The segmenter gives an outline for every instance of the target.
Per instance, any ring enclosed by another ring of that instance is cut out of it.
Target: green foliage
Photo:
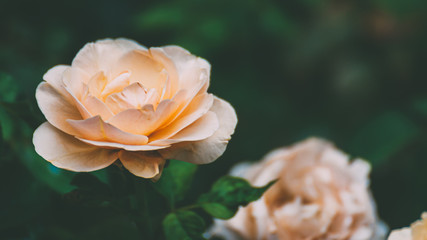
[[[9,139],[12,137],[14,126],[15,128],[14,122],[12,116],[10,116],[10,112],[8,112],[7,103],[12,103],[16,98],[18,91],[17,86],[10,75],[5,74],[0,72],[0,128],[2,129],[0,137],[4,139]]]
[[[164,169],[161,177],[159,181],[155,183],[153,183],[153,187],[168,200],[171,206],[173,207],[175,203],[183,199],[186,192],[190,188],[194,174],[197,169],[197,165],[181,161],[174,160],[170,160],[168,166]]]
[[[36,153],[32,145],[27,145],[24,149],[19,145],[12,145],[15,150],[19,153],[19,159],[23,164],[38,181],[40,181],[53,190],[60,194],[66,193],[75,188],[70,185],[71,180],[73,176],[73,173],[62,169],[58,169],[50,163],[45,160]]]
[[[109,186],[101,181],[95,176],[89,173],[78,173],[72,178],[71,184],[78,188],[67,194],[67,196],[72,197],[76,200],[89,206],[95,206],[108,205],[112,198],[112,194]]]
[[[18,93],[18,86],[14,80],[10,75],[3,73],[0,72],[0,101],[5,102],[14,102]]]
[[[383,164],[391,157],[414,140],[418,134],[418,130],[417,126],[403,115],[395,112],[387,112],[373,119],[364,126],[355,136],[352,144],[352,153],[357,154],[363,158],[367,159],[372,163],[374,167]]]
[[[195,240],[206,239],[202,235],[204,232],[206,227],[204,221],[200,216],[195,213],[191,211],[179,211],[168,214],[163,221],[163,227],[165,235],[167,240]]]
[[[251,186],[245,179],[229,176],[225,176],[216,181],[209,192],[200,196],[197,203],[200,204],[204,210],[214,217],[222,219],[230,219],[237,211],[239,206],[246,206],[247,204],[260,198],[262,195],[275,181],[273,181],[262,187],[256,188]]]

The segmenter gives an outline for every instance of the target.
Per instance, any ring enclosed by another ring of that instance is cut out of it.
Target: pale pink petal
[[[81,70],[76,72],[76,78],[78,78],[85,83],[94,75],[102,70],[106,75],[107,77],[111,77],[110,75],[111,71],[118,62],[117,61],[122,56],[136,49],[142,50],[146,49],[134,41],[126,39],[118,39],[114,40],[110,39],[104,39],[106,40],[101,40],[91,43],[86,44],[78,53],[74,59],[72,63],[72,67]]]
[[[123,166],[133,174],[140,177],[147,178],[152,178],[160,174],[166,161],[158,154],[153,152],[136,152],[120,151],[119,154],[120,161],[122,162]]]
[[[126,110],[130,108],[139,108],[143,106],[145,102],[146,98],[146,94],[145,90],[142,85],[138,81],[124,88],[122,92],[115,93],[107,97],[105,103],[114,114],[116,114],[122,111]]]
[[[235,127],[237,123],[237,116],[232,106],[227,102],[219,98],[215,98],[214,103],[210,111],[214,112],[217,116],[219,121],[219,128],[212,136],[202,141],[177,143],[169,147],[158,151],[166,159],[175,159],[192,163],[201,164],[206,164],[215,160],[222,155],[226,148],[228,142],[234,132]]]
[[[207,113],[212,106],[213,102],[213,94],[204,93],[204,94],[199,95],[195,98],[193,100],[189,105],[182,113],[180,117],[170,124],[164,128],[153,133],[150,137],[150,141],[154,141],[164,139],[168,139],[176,134],[180,131],[188,126]]]
[[[112,142],[98,141],[89,140],[76,137],[83,142],[88,143],[88,144],[100,147],[110,148],[123,149],[129,151],[151,151],[155,150],[162,149],[169,147],[171,145],[155,145],[148,143],[150,144],[144,145],[130,145]]]
[[[152,89],[148,90],[146,98],[143,104],[144,105],[150,105],[157,106],[159,104],[160,100],[160,98],[157,90],[155,89]]]
[[[122,91],[125,87],[129,86],[131,73],[127,72],[122,72],[122,73],[113,79],[112,81],[108,82],[104,89],[103,88],[102,95],[102,96],[104,100],[108,95]]]
[[[184,111],[192,101],[194,97],[195,96],[190,96],[187,90],[183,89],[177,92],[172,99],[177,105],[175,110],[171,113],[170,117],[159,127],[162,128],[166,127],[177,119]]]
[[[135,134],[148,135],[155,130],[170,117],[171,113],[176,109],[177,105],[174,101],[170,100],[163,100],[159,105],[155,112],[152,105],[146,105],[140,109],[129,109],[119,113],[110,119],[109,123],[126,132],[130,132]]]
[[[57,167],[73,171],[84,172],[89,171],[93,171],[107,167],[115,161],[118,157],[117,151],[95,147],[84,143],[71,136],[60,131],[50,124],[46,122],[34,131],[33,142],[36,152],[45,159]]]
[[[69,93],[72,98],[74,104],[77,109],[80,113],[84,120],[85,119],[92,117],[92,115],[80,101],[72,92],[68,87],[65,87],[66,91]]]
[[[199,86],[202,81],[202,86],[207,81],[209,81],[210,68],[210,64],[205,60],[201,58],[195,56],[186,50],[178,46],[165,46],[167,47],[155,48],[150,48],[150,51],[158,53],[161,52],[174,63],[177,72],[179,77],[178,89],[185,89],[189,90]],[[207,76],[201,77],[202,71]],[[161,58],[160,53],[155,56]]]
[[[104,102],[93,96],[88,96],[83,102],[83,104],[88,112],[89,112],[91,116],[101,115],[102,119],[106,120],[110,119],[113,115],[113,114]]]
[[[190,125],[185,128],[176,134],[172,137],[167,139],[153,140],[152,142],[150,137],[150,143],[156,145],[160,145],[171,144],[179,142],[188,141],[196,141],[205,139],[211,136],[218,130],[219,124],[216,114],[212,112],[208,112]]]
[[[165,83],[167,78],[167,74],[163,71],[164,67],[162,63],[155,60],[153,58],[148,51],[142,50],[136,50],[126,54],[120,58],[118,60],[113,71],[114,74],[118,74],[124,71],[129,71],[131,74],[130,79],[130,83],[136,82],[140,82],[144,88],[149,89],[156,89],[160,97],[162,89]]]
[[[94,75],[88,83],[87,86],[88,90],[91,95],[99,98],[100,97],[103,90],[106,86],[107,82],[107,79],[104,73],[102,72],[98,72],[98,73]]]
[[[67,119],[71,119],[80,120],[83,118],[77,108],[65,99],[64,96],[54,89],[50,84],[46,82],[41,82],[38,86],[36,90],[36,97],[39,107],[46,118],[51,124],[65,132],[71,134],[75,133],[73,129],[66,121]]]
[[[149,51],[153,57],[156,61],[162,62],[165,68],[164,70],[166,73],[168,77],[163,88],[163,93],[161,96],[161,100],[168,99],[172,98],[172,97],[178,90],[179,81],[179,77],[175,64],[170,58],[166,56],[162,48],[150,48]]]
[[[63,78],[64,72],[69,71],[70,67],[71,66],[63,65],[58,65],[50,69],[44,74],[43,79],[51,85],[55,90],[61,94],[70,102],[72,102],[72,99],[68,92],[66,91],[64,87]]]
[[[143,145],[147,143],[148,139],[146,136],[133,134],[124,132],[113,126],[103,121],[100,116],[96,116],[85,120],[66,120],[75,130],[77,136],[84,139],[96,141],[114,142],[131,145]]]
[[[63,77],[63,81],[64,85],[68,92],[74,96],[74,97],[80,101],[83,97],[83,96],[87,95],[88,89],[87,85],[85,84],[89,83],[92,78],[97,75],[97,74],[89,76],[88,79],[82,77],[80,72],[82,72],[82,70],[78,68],[70,68],[65,71],[64,72]]]

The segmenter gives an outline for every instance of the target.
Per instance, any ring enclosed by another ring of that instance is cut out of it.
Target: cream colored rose
[[[245,178],[256,186],[261,186],[275,179],[279,179],[260,199],[239,210],[233,218],[227,221],[217,220],[211,232],[214,235],[221,235],[227,239],[270,240],[278,239],[285,240],[362,240],[384,239],[385,226],[379,223],[375,211],[374,203],[368,189],[369,185],[368,175],[371,166],[366,162],[358,159],[350,163],[349,157],[337,149],[330,143],[320,139],[312,138],[289,148],[278,149],[269,154],[260,163],[239,165],[233,169],[233,174]]]
[[[70,66],[66,65],[55,66],[46,73],[36,91],[36,98],[39,106],[47,120],[34,132],[33,141],[37,153],[57,167],[75,171],[92,171],[107,167],[119,158],[124,167],[137,176],[148,178],[159,177],[166,159],[175,159],[198,164],[205,164],[216,160],[224,151],[237,122],[235,111],[229,103],[206,92],[210,78],[210,64],[205,60],[194,56],[179,46],[170,46],[148,49],[131,40],[122,39],[112,40],[108,39],[87,44],[80,50]]]
[[[422,219],[415,222],[409,227],[397,230],[392,231],[388,239],[389,240],[427,240],[427,212],[426,212],[422,214]]]

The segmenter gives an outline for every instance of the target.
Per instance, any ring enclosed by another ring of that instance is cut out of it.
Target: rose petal
[[[118,73],[125,71],[129,71],[131,74],[130,79],[130,83],[136,82],[140,82],[144,88],[149,89],[156,89],[160,97],[162,89],[165,83],[167,78],[167,74],[163,71],[164,67],[162,63],[155,60],[153,58],[148,51],[144,50],[135,50],[130,52],[129,52],[118,59],[117,63],[113,71],[113,74]]]
[[[187,95],[186,104],[182,105],[172,119],[164,124],[167,125],[179,118],[182,113],[195,96],[198,94],[206,92],[209,85],[210,65],[207,61],[190,54],[188,51],[178,46],[168,46],[160,48],[150,48],[150,51],[156,59],[164,63],[168,72],[176,72],[178,76],[178,82],[176,88],[179,89],[184,89],[188,92]],[[169,77],[174,78],[176,74],[170,74]],[[175,65],[174,69],[170,66]],[[169,61],[165,60],[169,58]],[[177,81],[175,80],[171,82]]]
[[[123,72],[112,80],[113,81],[108,82],[105,87],[102,91],[102,99],[105,99],[108,95],[122,91],[124,88],[128,86],[130,82],[130,78],[131,74],[128,72]]]
[[[170,100],[165,100],[160,103],[155,112],[152,104],[146,105],[140,109],[129,109],[119,113],[110,119],[109,123],[126,132],[136,133],[134,134],[148,135],[155,130],[164,122],[170,117],[171,113],[176,109],[177,105],[174,101]]]
[[[157,140],[150,142],[151,144],[158,145],[172,144],[174,143],[186,141],[196,141],[205,139],[211,136],[218,130],[219,124],[216,114],[212,112],[208,112],[189,126],[185,128],[179,132],[169,139],[165,139]]]
[[[138,81],[124,88],[122,92],[115,93],[107,97],[105,103],[112,111],[115,114],[130,108],[138,108],[142,107],[145,103],[147,96],[146,92],[142,85]]]
[[[74,104],[77,109],[80,113],[83,118],[84,119],[85,119],[89,118],[93,116],[80,101],[72,92],[67,86],[65,88],[68,93],[69,93],[72,98]]]
[[[45,116],[49,123],[53,125],[57,128],[67,133],[71,134],[75,133],[73,129],[66,121],[68,119],[81,120],[82,116],[76,107],[65,99],[65,97],[56,90],[47,82],[43,82],[38,85],[36,92],[36,97],[38,105],[42,112]]]
[[[204,82],[209,80],[210,64],[205,60],[201,58],[195,56],[186,50],[178,46],[168,46],[160,48],[150,48],[150,51],[158,53],[161,52],[174,63],[177,73],[178,71],[179,79],[178,89],[192,89],[196,86],[199,86],[200,81]],[[200,79],[200,73],[203,69],[208,75],[204,78]],[[161,54],[157,54],[158,57],[162,59],[160,55]]]
[[[106,86],[107,82],[107,78],[103,72],[101,71],[94,75],[88,83],[87,85],[87,89],[90,94],[90,95],[94,96],[98,98],[102,97],[101,96],[102,91]],[[88,95],[89,95],[89,94],[85,94]]]
[[[212,136],[204,140],[195,142],[186,142],[174,144],[169,148],[159,150],[159,153],[166,159],[175,159],[192,163],[201,164],[206,164],[215,160],[222,155],[226,148],[228,142],[231,136],[234,132],[235,127],[237,123],[237,116],[232,106],[227,102],[221,99],[215,97],[214,103],[210,111],[214,112],[217,116],[219,121],[219,128]]]
[[[83,138],[89,140],[97,141],[114,142],[131,145],[143,145],[147,143],[148,139],[146,136],[133,134],[124,132],[109,124],[103,121],[100,116],[96,116],[85,120],[66,120],[75,130],[76,134],[79,138]]]
[[[144,50],[145,48],[134,41],[122,38],[114,40],[110,39],[101,40],[91,43],[86,44],[78,53],[74,59],[72,63],[72,67],[82,71],[75,71],[76,75],[75,78],[78,78],[85,83],[94,75],[100,71],[103,71],[109,78],[112,68],[117,64],[117,60],[122,56],[136,49]]]
[[[169,147],[171,145],[155,145],[148,143],[150,144],[144,145],[130,145],[112,142],[99,141],[89,140],[77,137],[79,140],[88,144],[101,147],[110,148],[123,149],[129,151],[151,151],[155,150],[162,149]]]
[[[82,78],[80,72],[83,70],[76,68],[70,68],[65,71],[64,70],[63,79],[63,83],[65,87],[66,90],[77,99],[80,101],[84,97],[88,95],[88,87],[86,83],[91,81],[93,77],[97,77],[96,75],[92,76],[90,76],[91,78],[87,80]]]
[[[71,136],[60,131],[50,124],[46,122],[34,131],[33,142],[36,152],[45,159],[57,167],[73,171],[84,172],[89,171],[93,171],[107,167],[115,161],[118,156],[116,151],[112,150],[95,147],[84,143]]]
[[[58,92],[66,98],[68,102],[72,102],[72,99],[68,92],[66,91],[64,87],[63,78],[64,72],[69,71],[70,67],[71,66],[62,65],[58,65],[50,69],[44,74],[43,79],[47,82]]]
[[[106,120],[110,119],[113,115],[113,114],[104,102],[93,96],[88,96],[83,102],[83,104],[88,112],[89,112],[91,116],[101,115],[102,119]]]
[[[164,66],[165,67],[164,71],[166,71],[168,77],[165,83],[164,87],[164,91],[161,97],[161,100],[173,98],[171,97],[178,91],[179,77],[175,64],[171,59],[167,57],[162,49],[163,48],[150,48],[149,51],[155,60],[161,62]]]
[[[140,177],[147,178],[152,178],[160,174],[163,168],[165,161],[160,155],[152,152],[136,152],[120,151],[119,154],[120,161],[122,162],[123,166],[133,174]]]
[[[163,139],[168,139],[176,134],[200,118],[207,113],[212,106],[213,102],[213,95],[205,93],[204,94],[198,95],[189,105],[182,113],[180,117],[169,125],[160,130],[154,132],[150,137],[150,142]]]

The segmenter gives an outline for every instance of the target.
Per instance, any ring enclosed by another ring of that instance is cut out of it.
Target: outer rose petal
[[[88,81],[91,77],[100,71],[104,71],[107,76],[111,71],[119,58],[125,54],[136,49],[144,50],[145,48],[134,41],[122,38],[114,40],[110,39],[100,40],[93,43],[89,43],[84,46],[78,53],[74,59],[72,63],[72,67],[80,69],[78,76],[74,76],[76,81],[78,77],[86,83],[84,80]]]
[[[218,116],[219,124],[218,130],[210,137],[202,141],[181,143],[175,144],[168,148],[159,150],[159,153],[166,159],[174,159],[197,164],[206,164],[215,160],[222,155],[226,148],[228,142],[231,136],[234,132],[235,127],[237,123],[237,117],[234,109],[229,103],[219,98],[215,97],[213,105],[210,111],[214,112]]]
[[[207,61],[201,58],[195,56],[186,50],[178,46],[171,45],[159,48],[151,48],[150,51],[156,51],[163,52],[174,64],[179,76],[180,81],[179,85],[179,89],[190,89],[195,86],[199,86],[197,84],[200,80],[199,76],[194,74],[199,72],[200,69],[207,71],[207,79],[209,79],[209,75],[211,66]]]
[[[147,136],[133,134],[122,131],[115,127],[110,124],[106,123],[102,120],[100,116],[96,116],[91,118],[83,120],[66,120],[76,131],[78,136],[82,138],[90,140],[99,141],[115,142],[132,145],[143,145],[149,142]]]
[[[44,74],[43,79],[48,83],[58,92],[65,97],[68,101],[68,102],[72,102],[72,98],[69,93],[68,93],[64,87],[63,79],[63,75],[66,70],[69,71],[70,67],[71,66],[62,65],[58,65],[50,69]]]
[[[123,149],[129,151],[151,151],[155,150],[162,149],[169,147],[171,145],[158,145],[150,144],[150,143],[146,145],[132,145],[117,143],[111,142],[99,141],[89,140],[77,137],[80,141],[87,143],[91,145],[102,147],[110,148]]]
[[[73,171],[84,172],[93,171],[107,167],[115,161],[118,156],[117,151],[95,147],[84,143],[69,135],[64,133],[57,129],[49,123],[46,122],[37,128],[33,136],[33,142],[36,152],[45,159],[57,167]]]
[[[160,174],[166,161],[158,154],[153,152],[136,152],[120,151],[119,156],[120,160],[126,169],[127,169],[132,173],[137,176],[145,178],[153,178]]]
[[[36,98],[40,109],[45,116],[49,123],[50,123],[57,128],[69,134],[74,134],[74,129],[65,121],[68,119],[79,120],[83,119],[80,113],[76,107],[65,99],[63,95],[53,88],[49,83],[43,82],[38,85],[36,92]]]
[[[167,145],[180,142],[189,141],[196,141],[205,139],[213,135],[217,131],[219,127],[219,123],[216,114],[212,112],[208,112],[203,116],[198,119],[189,126],[185,128],[172,137],[167,139],[157,140],[149,143],[156,145]]]
[[[392,231],[392,232],[389,237],[388,240],[412,240],[411,231],[411,229],[409,228],[402,228],[404,229],[396,230]]]
[[[175,135],[185,128],[192,124],[203,116],[209,111],[213,104],[213,95],[205,93],[206,94],[201,94],[195,97],[193,100],[181,114],[180,117],[166,127],[153,133],[150,137],[150,141],[154,141],[158,140],[167,139]],[[200,140],[199,138],[194,140]]]

